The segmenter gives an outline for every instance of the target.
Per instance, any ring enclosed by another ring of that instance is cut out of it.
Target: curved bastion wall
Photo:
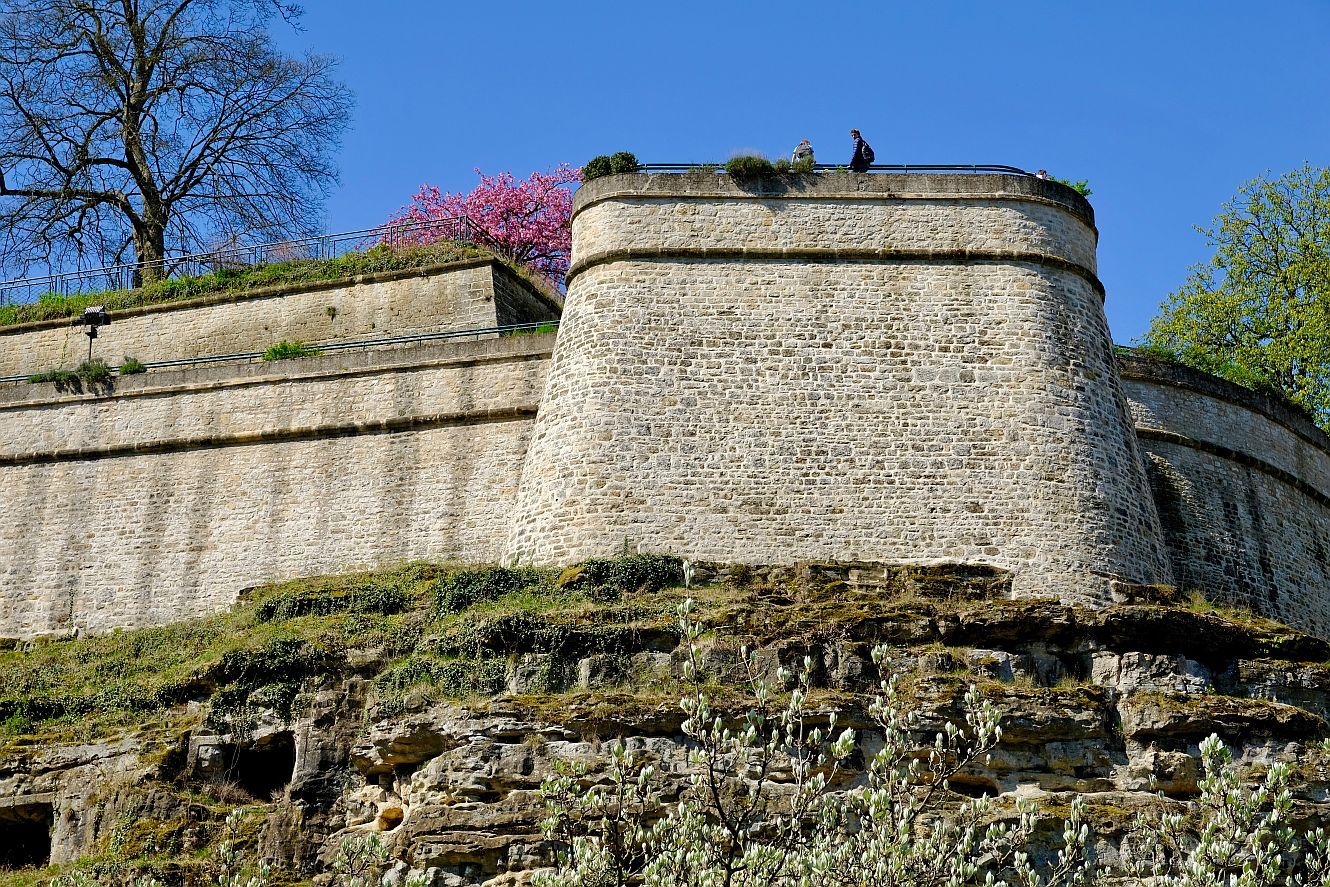
[[[1186,367],[1129,357],[1120,360],[1121,374],[1147,467],[1177,586],[1199,591],[1209,600],[1248,609],[1323,637],[1330,637],[1330,438],[1300,412],[1271,398]]]
[[[522,563],[567,563],[633,546],[712,561],[774,563],[814,560],[983,563],[1014,571],[1016,592],[1092,602],[1108,601],[1110,580],[1157,583],[1171,578],[1140,455],[1117,376],[1095,271],[1096,233],[1089,204],[1065,187],[1025,177],[997,175],[832,175],[772,179],[750,187],[715,174],[613,176],[583,186],[575,201],[573,264],[561,330],[523,476],[507,558]]]

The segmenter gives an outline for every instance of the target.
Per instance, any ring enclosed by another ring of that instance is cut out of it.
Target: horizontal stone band
[[[1139,427],[1135,430],[1140,440],[1171,444],[1206,453],[1247,467],[1293,487],[1323,507],[1330,508],[1330,497],[1307,482],[1274,465],[1242,452],[1205,441],[1198,440],[1173,432]]]
[[[230,447],[408,432],[447,426],[456,426],[535,419],[538,403],[530,403],[513,407],[422,416],[410,416],[371,422],[356,422],[228,435],[200,436],[182,439],[101,447],[75,448],[45,452],[0,455],[0,468],[20,466],[92,461]]]
[[[569,287],[576,277],[590,268],[618,262],[707,260],[712,261],[790,261],[810,263],[869,262],[895,264],[924,263],[947,263],[962,264],[979,263],[1002,264],[1024,263],[1038,265],[1074,274],[1087,282],[1103,300],[1106,289],[1094,272],[1083,266],[1059,257],[1037,252],[988,250],[914,250],[847,248],[720,248],[694,247],[689,248],[632,248],[608,250],[596,253],[573,264],[566,277]]]

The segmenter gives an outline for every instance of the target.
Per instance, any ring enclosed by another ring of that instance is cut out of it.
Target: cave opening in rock
[[[953,792],[966,797],[974,798],[995,797],[1001,793],[996,781],[990,778],[975,774],[958,773],[949,780],[948,785]]]
[[[45,866],[49,864],[51,852],[51,833],[53,822],[53,809],[50,803],[0,805],[0,870]]]
[[[283,732],[267,737],[259,743],[237,750],[233,770],[234,777],[243,789],[256,799],[271,800],[292,781],[295,763],[295,744],[291,732]]]

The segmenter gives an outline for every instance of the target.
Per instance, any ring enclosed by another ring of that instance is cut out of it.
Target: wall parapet
[[[310,342],[333,342],[392,332],[484,328],[522,322],[557,319],[561,308],[545,293],[496,258],[484,257],[420,268],[380,272],[339,279],[243,290],[117,310],[97,341],[96,353],[115,365],[123,355],[149,362],[262,350],[282,339]],[[64,318],[0,327],[0,376],[22,376],[77,364],[87,348],[81,328]]]
[[[1137,354],[1119,354],[1116,358],[1123,377],[1169,385],[1240,405],[1282,425],[1314,446],[1330,454],[1330,436],[1323,430],[1304,412],[1279,398],[1241,385],[1183,364],[1155,359]]]
[[[601,177],[581,185],[574,197],[573,216],[598,202],[626,197],[667,196],[683,199],[797,199],[804,197],[826,200],[855,200],[891,198],[912,199],[963,200],[979,196],[1053,204],[1077,216],[1097,234],[1093,207],[1086,198],[1062,183],[1029,176],[1006,174],[878,173],[862,175],[849,172],[828,172],[811,175],[774,176],[745,181],[711,171],[704,173],[660,173],[618,174]]]

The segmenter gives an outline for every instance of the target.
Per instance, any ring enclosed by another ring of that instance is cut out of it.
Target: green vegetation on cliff
[[[593,561],[561,578],[557,571],[459,568],[417,563],[392,571],[296,581],[255,590],[228,613],[169,625],[84,638],[27,642],[0,653],[0,730],[13,742],[29,737],[87,739],[137,725],[187,701],[209,701],[213,720],[242,728],[247,714],[266,707],[288,716],[298,704],[302,685],[317,675],[356,672],[375,675],[389,703],[414,687],[433,686],[446,695],[491,694],[502,687],[503,659],[516,652],[550,653],[575,648],[612,651],[639,625],[668,626],[673,597],[651,598],[650,593],[682,579],[678,560],[639,555],[612,561]]]
[[[626,555],[564,570],[412,564],[392,570],[281,583],[247,593],[231,612],[170,626],[87,637],[19,643],[0,653],[0,765],[10,774],[42,770],[50,760],[130,761],[119,782],[109,779],[88,803],[110,812],[78,849],[86,858],[42,874],[88,872],[107,885],[149,874],[171,887],[206,886],[229,809],[245,808],[247,853],[277,861],[276,883],[293,883],[322,870],[346,828],[376,828],[417,866],[441,865],[478,883],[531,834],[542,805],[535,791],[565,755],[589,754],[617,736],[666,754],[682,754],[685,719],[678,700],[703,691],[717,716],[733,719],[753,709],[748,684],[757,675],[785,700],[803,672],[810,725],[822,727],[833,712],[847,728],[872,731],[879,648],[903,709],[918,713],[929,730],[977,704],[988,707],[1003,733],[999,752],[954,774],[949,797],[987,798],[1037,784],[1054,816],[1079,792],[1097,794],[1086,810],[1097,832],[1117,840],[1157,789],[1179,801],[1197,796],[1194,743],[1209,733],[1276,751],[1299,748],[1295,777],[1317,786],[1326,780],[1322,759],[1308,752],[1326,732],[1330,646],[1251,614],[1216,610],[1160,589],[1135,589],[1138,600],[1099,610],[1010,597],[1011,575],[991,568],[813,564],[766,568],[689,564],[670,557]],[[32,870],[0,875],[0,887],[28,887],[39,882]],[[690,597],[697,634],[682,633],[677,608]],[[211,765],[199,753],[203,746],[218,749]],[[468,809],[459,824],[443,810]]]

